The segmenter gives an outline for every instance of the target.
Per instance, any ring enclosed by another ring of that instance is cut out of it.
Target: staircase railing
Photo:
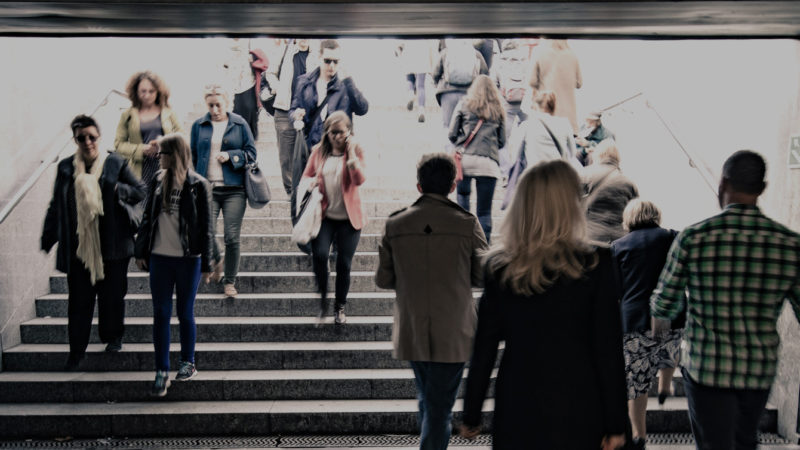
[[[644,103],[647,108],[651,109],[687,159],[690,166],[697,171],[714,196],[717,196],[717,187],[712,173],[705,161],[695,152],[686,147],[676,134],[673,129],[654,105],[651,99],[646,96],[643,92],[640,92],[602,109],[603,112],[611,110],[640,97],[644,98]]]
[[[40,164],[15,193],[9,201],[0,212],[0,224],[2,224],[14,209],[36,183],[45,171],[53,164],[58,161],[65,150],[73,141],[69,139],[56,151],[47,154]],[[111,96],[118,95],[127,98],[127,94],[116,89],[111,89],[89,115],[94,115],[101,108],[107,105]]]

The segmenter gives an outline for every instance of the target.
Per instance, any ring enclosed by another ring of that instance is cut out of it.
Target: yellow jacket
[[[137,177],[141,178],[143,161],[143,150],[148,146],[141,140],[140,122],[138,108],[131,107],[122,113],[117,129],[114,144],[117,153],[127,160],[132,170]],[[162,107],[160,115],[162,124],[162,128],[164,135],[175,132],[182,132],[182,127],[174,111],[167,107]]]

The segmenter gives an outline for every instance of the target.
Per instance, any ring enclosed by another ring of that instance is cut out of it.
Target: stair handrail
[[[9,202],[3,208],[0,212],[0,224],[2,224],[24,197],[36,183],[42,175],[53,163],[57,162],[64,151],[71,142],[71,139],[66,142],[56,151],[49,154],[42,161],[35,171],[31,174],[23,185],[16,192]],[[104,97],[102,101],[96,106],[90,115],[94,115],[99,109],[107,105],[111,95],[115,94],[127,98],[127,94],[117,89],[111,89]]]
[[[645,106],[653,111],[661,123],[676,143],[684,155],[688,160],[689,165],[696,170],[716,198],[717,193],[717,189],[710,170],[702,159],[694,152],[688,149],[680,140],[670,125],[664,118],[655,106],[650,98],[642,92],[637,93],[600,110],[603,112],[609,111],[639,97],[644,97],[644,102]],[[705,170],[702,170],[698,162],[700,162]]]

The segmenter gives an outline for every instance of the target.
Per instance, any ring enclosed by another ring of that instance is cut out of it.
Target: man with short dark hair
[[[718,194],[722,213],[686,228],[676,239],[651,300],[654,332],[658,334],[669,329],[670,323],[683,309],[686,300],[687,318],[681,361],[692,429],[699,449],[756,449],[758,424],[777,370],[779,338],[776,325],[784,300],[788,298],[796,316],[800,319],[800,235],[763,215],[755,203],[767,185],[764,180],[766,166],[763,157],[751,151],[743,150],[733,154],[724,164]]]
[[[409,361],[414,372],[420,409],[421,450],[446,449],[451,432],[451,413],[462,377],[464,365],[471,355],[473,337],[477,321],[476,306],[470,287],[482,285],[481,253],[488,246],[478,219],[446,197],[455,189],[456,164],[451,156],[440,153],[423,156],[417,166],[418,190],[422,195],[412,206],[393,213],[387,220],[385,231],[379,247],[379,264],[375,279],[378,287],[397,290],[393,332],[394,358]]]

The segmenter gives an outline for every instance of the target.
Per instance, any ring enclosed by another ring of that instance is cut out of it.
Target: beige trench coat
[[[582,76],[578,60],[574,52],[569,48],[559,50],[548,46],[541,49],[537,49],[534,54],[533,68],[530,80],[531,87],[536,91],[554,91],[556,98],[556,106],[553,116],[568,118],[576,135],[579,131],[576,108],[576,99],[575,90],[582,86]]]
[[[451,363],[468,361],[471,355],[473,339],[477,321],[477,306],[470,288],[482,286],[481,252],[488,248],[483,231],[476,217],[442,195],[424,194],[411,206],[395,213],[387,219],[385,232],[379,247],[379,266],[376,273],[376,284],[382,288],[396,290],[393,333],[394,357],[401,360],[443,362]]]

